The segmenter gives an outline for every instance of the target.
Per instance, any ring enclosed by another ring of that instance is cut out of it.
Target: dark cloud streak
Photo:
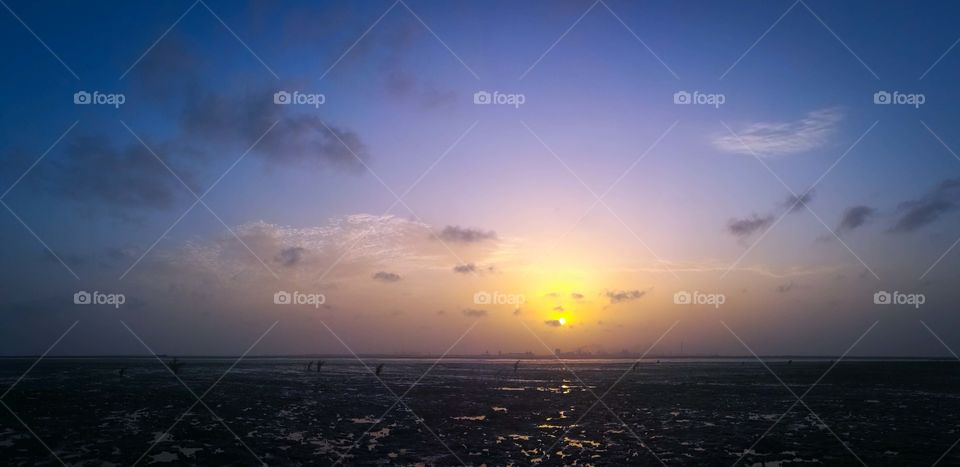
[[[440,240],[448,242],[465,243],[475,243],[497,239],[497,234],[493,231],[485,231],[477,229],[466,228],[462,228],[458,226],[447,226],[442,230],[438,236]]]
[[[940,219],[944,214],[956,210],[960,199],[960,179],[953,178],[942,181],[932,190],[920,198],[901,203],[899,207],[901,214],[895,225],[889,231],[894,233],[905,233],[914,231],[933,223]]]
[[[372,278],[377,281],[384,282],[397,282],[401,280],[401,276],[395,273],[383,271],[380,271],[373,274]]]

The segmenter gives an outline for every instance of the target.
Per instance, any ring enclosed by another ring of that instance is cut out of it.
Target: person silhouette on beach
[[[637,372],[639,369],[639,361],[638,361],[634,363],[631,369],[633,372]]]
[[[118,370],[118,375],[122,377],[124,376],[127,368],[125,367]]]
[[[382,363],[378,365],[375,371],[375,375],[378,376],[380,375],[384,366],[384,364]]]
[[[179,374],[180,368],[185,364],[181,362],[180,362],[177,357],[174,357],[173,361],[169,364],[170,369],[172,370],[174,374]]]
[[[514,373],[517,373],[519,365],[521,361],[519,360],[518,360],[514,363],[513,368]]]
[[[314,362],[313,361],[309,361],[306,369],[308,372],[311,371],[312,367]]]
[[[324,365],[325,361],[321,360],[318,360],[317,362],[316,369],[318,373],[320,372],[323,365]]]

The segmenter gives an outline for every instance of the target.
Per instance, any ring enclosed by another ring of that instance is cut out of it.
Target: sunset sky
[[[869,2],[804,1],[694,2],[561,1],[557,2],[226,2],[61,2],[56,18],[35,2],[8,0],[0,13],[4,92],[0,93],[0,178],[0,355],[40,354],[77,321],[51,354],[137,354],[145,351],[125,323],[157,353],[240,355],[278,320],[252,354],[444,353],[457,341],[451,353],[645,350],[662,337],[653,353],[727,355],[759,354],[840,355],[879,320],[850,355],[942,356],[960,345],[960,321],[956,315],[960,225],[960,121],[958,4],[926,1],[906,9]],[[74,305],[77,291],[125,294],[123,306]],[[925,294],[923,306],[873,304],[877,291]],[[326,296],[321,307],[274,304],[278,290]],[[674,305],[675,292],[724,294],[722,306]],[[124,95],[123,105],[73,104],[77,91]],[[274,104],[277,91],[325,95],[321,105]],[[473,103],[477,91],[524,96],[520,106]],[[879,91],[924,97],[922,105],[874,104]],[[674,103],[680,91],[724,97],[719,106]],[[523,298],[523,304],[475,302],[482,292]]]

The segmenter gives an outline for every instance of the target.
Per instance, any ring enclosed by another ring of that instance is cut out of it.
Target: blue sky
[[[873,322],[881,321],[861,348],[864,354],[933,355],[946,352],[921,322],[930,324],[947,343],[960,343],[952,313],[958,237],[958,123],[956,4],[939,1],[907,6],[894,2],[364,2],[163,2],[42,3],[13,1],[0,15],[5,67],[0,124],[4,204],[0,230],[3,264],[0,311],[8,335],[0,354],[38,353],[73,321],[82,322],[63,344],[63,353],[128,353],[140,350],[119,323],[122,318],[170,353],[235,353],[274,321],[282,322],[263,352],[344,351],[335,341],[314,339],[306,330],[329,324],[362,351],[439,352],[478,315],[472,296],[479,290],[500,290],[530,297],[524,310],[490,308],[460,350],[541,350],[522,322],[556,348],[644,348],[676,321],[689,349],[704,353],[744,353],[719,320],[730,323],[767,353],[839,353]],[[681,290],[709,290],[729,297],[722,314],[674,307],[669,297]],[[290,311],[269,301],[273,292],[294,287],[327,295],[327,309]],[[131,299],[121,310],[74,306],[69,298],[80,289],[122,292]],[[882,290],[926,294],[923,308],[874,305],[872,294]],[[273,104],[275,91],[324,94],[320,107]],[[77,91],[124,94],[121,107],[73,104]],[[522,106],[474,104],[476,91],[524,95]],[[679,91],[723,96],[723,105],[677,105],[673,96]],[[923,105],[876,105],[877,91],[923,96]],[[588,297],[560,305],[543,298],[558,293]],[[372,278],[378,271],[398,275],[393,284]],[[816,184],[803,206],[789,201]],[[451,271],[469,262],[478,266],[471,275]],[[561,328],[549,324],[559,312],[571,324]],[[212,185],[204,203],[186,210]]]

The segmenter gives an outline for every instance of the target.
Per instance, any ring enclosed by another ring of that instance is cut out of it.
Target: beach
[[[457,465],[708,465],[783,466],[792,465],[931,465],[960,437],[956,422],[960,411],[957,364],[950,362],[877,361],[840,362],[799,401],[778,379],[800,397],[834,364],[830,361],[737,361],[643,360],[634,371],[628,360],[522,360],[514,371],[514,360],[448,360],[410,359],[327,359],[319,372],[305,359],[250,359],[235,364],[233,359],[184,359],[178,375],[190,390],[155,359],[47,359],[41,362],[2,400],[67,465],[330,465],[334,464]],[[6,410],[0,417],[0,454],[7,465],[56,465],[60,463]],[[27,359],[5,359],[0,367],[7,387],[33,362]],[[943,466],[960,462],[960,452],[954,451],[940,461]],[[379,364],[384,364],[379,381],[371,371]]]

